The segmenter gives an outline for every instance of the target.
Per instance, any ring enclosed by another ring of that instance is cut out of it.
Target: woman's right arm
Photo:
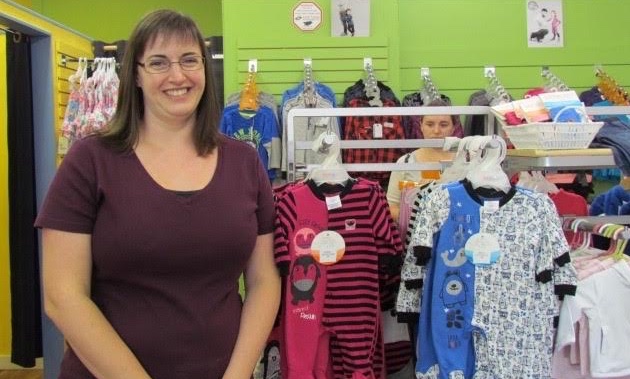
[[[91,269],[92,264],[91,253],[91,235],[67,232],[45,228],[42,232],[43,250],[43,284],[45,312],[60,330],[66,340],[83,363],[93,375],[100,379],[150,379],[150,377],[90,297]]]

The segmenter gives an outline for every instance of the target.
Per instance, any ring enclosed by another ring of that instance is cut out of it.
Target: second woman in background
[[[387,198],[393,219],[398,220],[400,208],[401,196],[402,191],[401,184],[406,181],[420,183],[427,182],[439,178],[441,172],[430,170],[424,171],[393,171],[391,174],[387,191]],[[461,135],[461,124],[457,115],[426,115],[421,117],[420,122],[420,130],[421,138],[428,139],[439,139],[455,135]],[[398,159],[397,163],[431,163],[443,161],[450,161],[453,157],[453,153],[444,151],[440,148],[419,148],[404,155]],[[427,106],[446,106],[448,105],[444,100],[438,99],[428,104]]]

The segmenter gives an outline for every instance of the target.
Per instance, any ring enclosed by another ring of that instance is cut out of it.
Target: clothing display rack
[[[104,45],[103,48],[104,51],[116,51],[117,49],[117,45]],[[209,41],[205,41],[205,44],[208,48],[211,44],[211,42]]]
[[[383,107],[361,108],[305,109],[293,109],[288,113],[287,142],[287,180],[294,181],[296,172],[295,161],[295,150],[303,150],[310,149],[313,141],[295,141],[294,136],[294,117],[321,117],[328,116],[341,117],[345,116],[412,115],[482,115],[486,117],[486,135],[499,134],[495,127],[495,119],[489,107],[481,106],[449,106],[447,107]],[[543,150],[521,149],[510,149],[504,163],[505,171],[510,172],[515,172],[527,170],[560,169],[581,169],[612,168],[617,167],[614,160],[610,149]],[[358,148],[393,148],[443,147],[444,139],[429,140],[425,139],[408,139],[404,140],[341,140],[341,149]],[[440,170],[444,168],[441,163],[375,163],[343,164],[348,171],[377,171]],[[599,107],[586,107],[587,114],[591,116],[606,115],[630,115],[630,106],[601,106]]]
[[[355,116],[390,116],[437,115],[481,115],[486,117],[486,135],[495,134],[494,125],[494,118],[489,107],[483,106],[459,106],[437,107],[424,107],[388,107],[354,108],[306,109],[291,109],[288,114],[287,133],[286,132],[287,146],[287,179],[290,183],[296,179],[295,150],[307,150],[312,148],[312,141],[295,141],[294,136],[294,118],[299,117],[332,117]],[[430,147],[442,147],[445,139],[405,139],[401,140],[340,140],[340,149],[361,148],[407,148]],[[433,163],[364,163],[342,164],[347,171],[378,171],[423,170],[440,170],[444,168],[440,162]]]
[[[600,226],[604,224],[611,225],[621,225],[630,223],[630,216],[582,216],[578,217],[563,217],[563,229],[571,231],[579,231],[596,232]],[[630,229],[626,228],[620,233],[615,235],[613,239],[624,240],[630,240]],[[575,228],[570,227],[575,225]]]
[[[66,68],[67,64],[73,62],[73,63],[77,63],[79,62],[81,58],[77,58],[64,55],[61,55],[60,64]],[[94,63],[96,59],[100,57],[95,57],[97,58],[84,58],[84,60],[88,63]],[[118,68],[120,67],[120,63],[116,63],[116,67]]]

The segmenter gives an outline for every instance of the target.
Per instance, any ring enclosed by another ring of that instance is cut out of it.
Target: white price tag
[[[336,209],[341,207],[342,203],[339,195],[335,195],[335,196],[326,197],[326,201],[327,209],[330,210]]]
[[[383,136],[383,125],[379,123],[375,123],[374,125],[373,123],[373,138],[377,139],[378,138],[382,138]]]
[[[484,201],[484,212],[489,213],[493,213],[499,210],[499,201],[497,200],[488,200]]]
[[[335,247],[330,244],[325,244],[327,245],[322,244],[319,257],[320,257],[319,262],[323,264],[328,264],[335,263],[337,259],[337,254],[334,248]]]

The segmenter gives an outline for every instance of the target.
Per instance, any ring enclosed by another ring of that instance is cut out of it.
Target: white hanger
[[[342,165],[339,158],[340,154],[340,141],[338,135],[332,131],[328,130],[320,134],[313,143],[312,150],[316,152],[322,153],[327,155],[320,165],[311,170],[308,174],[305,180],[312,180],[319,185],[325,183],[342,184],[352,179],[345,168]]]
[[[543,175],[541,171],[532,171],[531,173],[527,171],[521,171],[519,174],[519,180],[517,184],[518,186],[530,189],[531,190],[543,193],[550,194],[559,192],[558,188],[555,184],[551,182]]]
[[[543,175],[541,171],[535,171],[531,174],[534,180],[534,190],[544,193],[550,194],[559,192],[558,188],[555,184],[551,182]]]
[[[510,189],[511,185],[508,177],[501,167],[501,163],[504,159],[506,155],[506,143],[500,136],[482,136],[471,143],[478,151],[475,157],[470,161],[470,169],[465,177],[471,182],[473,188],[486,187],[507,193]],[[478,144],[474,144],[479,140]]]
[[[440,176],[439,182],[442,183],[454,182],[465,178],[467,173],[470,168],[470,162],[469,158],[470,156],[468,148],[470,142],[474,140],[477,136],[466,136],[461,139],[454,137],[445,137],[445,144],[442,150],[450,150],[450,146],[452,145],[453,139],[458,140],[457,152],[450,166],[447,167]]]
[[[534,178],[533,177],[529,172],[530,171],[523,171],[519,172],[519,179],[517,183],[517,186],[533,190],[534,185],[533,182]]]

